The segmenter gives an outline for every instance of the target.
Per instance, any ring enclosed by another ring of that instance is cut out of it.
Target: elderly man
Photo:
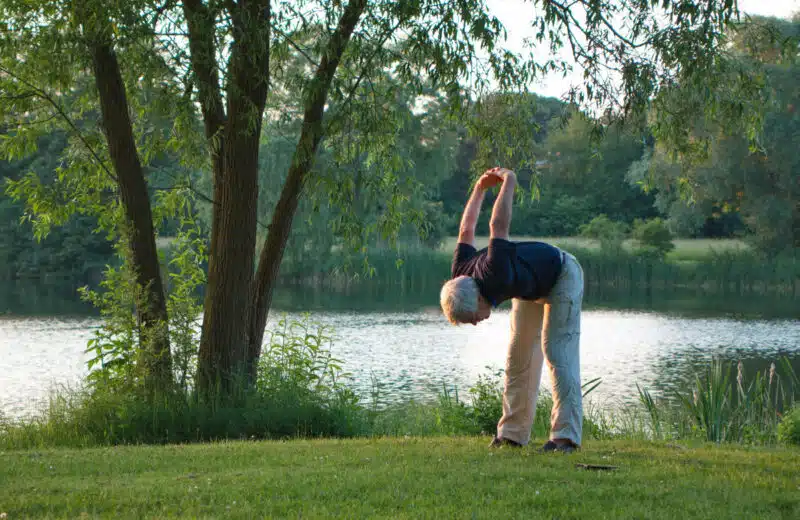
[[[575,257],[551,245],[540,242],[510,242],[509,234],[516,177],[512,170],[495,168],[486,172],[478,181],[464,211],[452,266],[452,279],[443,285],[440,297],[442,309],[453,324],[470,323],[474,325],[490,316],[491,310],[505,300],[512,299],[511,338],[506,364],[503,398],[503,413],[491,446],[523,446],[529,443],[535,412],[543,360],[546,359],[553,385],[553,403],[550,440],[542,447],[542,451],[572,452],[580,447],[582,434],[582,404],[579,349],[580,319],[583,290],[583,271]],[[486,190],[497,185],[501,185],[491,216],[489,246],[479,251],[475,247],[475,228]]]

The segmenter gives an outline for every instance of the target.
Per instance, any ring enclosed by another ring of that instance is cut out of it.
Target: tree
[[[115,207],[119,235],[126,238],[137,283],[145,297],[139,304],[152,384],[164,384],[169,365],[163,285],[158,272],[145,165],[167,150],[179,151],[187,163],[204,158],[213,178],[209,262],[197,381],[202,394],[231,394],[239,381],[254,377],[276,277],[304,187],[315,180],[314,161],[323,137],[332,141],[350,132],[353,120],[360,126],[351,154],[366,153],[381,166],[382,181],[374,184],[386,200],[386,213],[403,213],[411,183],[398,182],[398,162],[394,150],[398,114],[389,110],[394,91],[375,87],[377,78],[387,73],[421,94],[431,87],[445,95],[454,114],[466,108],[492,86],[506,93],[527,88],[539,73],[567,66],[551,58],[540,63],[502,49],[503,29],[482,0],[352,0],[341,2],[245,0],[225,1],[118,2],[42,0],[0,2],[3,20],[0,74],[3,119],[14,128],[4,146],[6,157],[34,152],[36,135],[56,125],[68,129],[73,137],[71,157],[59,180],[67,205],[27,198],[43,222],[85,205]],[[566,5],[552,0],[536,0],[535,45],[569,48],[586,73],[582,89],[572,91],[572,100],[609,111],[609,117],[622,118],[642,110],[668,86],[677,82],[710,88],[701,100],[712,111],[718,103],[713,91],[718,68],[726,64],[721,35],[737,13],[731,0],[703,2],[637,0],[619,3],[585,0]],[[257,255],[258,159],[263,120],[294,111],[301,115],[299,136],[268,226],[268,234]],[[658,131],[680,146],[681,121],[658,124]],[[176,121],[168,133],[148,123],[154,114]],[[200,144],[193,134],[198,105],[206,139]],[[75,85],[89,78],[95,86],[87,95],[75,96]],[[97,134],[87,109],[98,108],[103,133]],[[752,80],[745,74],[728,87],[737,92]],[[40,194],[32,180],[27,191]],[[616,20],[633,20],[633,24],[615,25]]]
[[[59,286],[67,292],[85,284],[96,284],[104,266],[113,261],[113,247],[103,234],[93,232],[97,226],[97,220],[89,216],[78,216],[40,241],[35,240],[30,223],[25,219],[25,206],[0,192],[0,280],[10,280],[21,279],[41,281],[45,279],[48,286]],[[40,139],[38,156],[12,162],[0,162],[0,179],[6,178],[12,181],[19,181],[29,171],[33,171],[47,183],[52,182],[59,159],[66,145],[66,136],[58,131]]]
[[[610,220],[605,214],[600,214],[589,222],[581,227],[581,236],[598,240],[602,249],[610,251],[616,251],[620,249],[628,232],[627,226],[624,223]]]
[[[636,247],[635,251],[640,255],[658,258],[663,258],[668,252],[672,251],[675,247],[672,241],[672,234],[664,221],[660,217],[645,221],[640,219],[635,220],[632,232],[632,236],[636,243]]]
[[[641,161],[632,167],[629,175],[633,180],[658,189],[657,202],[663,208],[669,210],[673,220],[681,224],[684,232],[707,224],[707,220],[735,223],[739,218],[747,227],[749,238],[762,250],[773,254],[800,246],[800,183],[800,160],[795,152],[800,126],[795,108],[800,101],[800,69],[797,63],[797,45],[800,35],[800,23],[767,19],[756,19],[753,23],[739,27],[730,35],[731,47],[737,51],[740,66],[763,72],[763,86],[757,91],[765,108],[763,131],[755,146],[749,146],[747,137],[737,130],[699,117],[691,119],[690,132],[704,146],[685,154],[673,155],[659,143],[652,149],[646,151]],[[673,100],[670,106],[682,111],[683,101]],[[694,226],[685,223],[693,216],[695,220]]]
[[[578,227],[588,222],[595,216],[605,214],[610,220],[631,224],[634,219],[653,216],[653,195],[644,194],[639,187],[629,185],[626,179],[626,173],[630,164],[641,156],[645,132],[635,133],[632,128],[622,128],[618,125],[607,125],[589,118],[584,114],[572,113],[563,125],[556,122],[541,147],[541,158],[546,166],[541,175],[542,202],[539,206],[540,218],[548,218],[562,228],[549,230],[555,234],[575,233]]]

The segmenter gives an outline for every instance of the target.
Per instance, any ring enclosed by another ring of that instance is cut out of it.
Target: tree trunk
[[[270,3],[266,1],[239,2],[230,6],[234,30],[234,42],[230,59],[227,91],[227,117],[223,120],[215,104],[220,102],[216,74],[206,61],[213,55],[213,23],[201,23],[209,20],[207,10],[197,0],[188,0],[185,5],[187,17],[194,16],[194,27],[189,24],[193,66],[201,83],[199,88],[209,142],[221,141],[220,147],[212,150],[214,170],[214,201],[208,275],[198,367],[198,389],[204,398],[231,398],[246,383],[247,327],[250,310],[248,297],[253,278],[256,235],[258,190],[258,155],[262,120],[269,80]]]
[[[366,0],[351,0],[342,15],[337,28],[332,35],[314,76],[305,94],[305,106],[302,130],[280,198],[274,210],[268,236],[260,254],[258,268],[251,292],[252,304],[248,330],[247,371],[251,381],[255,378],[258,360],[260,356],[267,319],[280,264],[298,205],[305,178],[312,166],[321,137],[324,108],[332,80],[353,32],[366,6]]]
[[[219,82],[214,34],[216,29],[216,21],[213,14],[202,0],[184,0],[183,5],[189,36],[190,57],[197,87],[199,100],[212,164],[213,201],[219,201],[221,197],[218,180],[223,179],[224,141],[224,128],[226,117]],[[211,241],[214,242],[217,230],[216,220],[212,220]]]
[[[222,178],[217,180],[215,207],[213,213],[213,232],[210,248],[207,287],[204,306],[204,317],[199,356],[198,374],[200,391],[207,396],[230,396],[242,381],[245,368],[246,340],[249,307],[248,294],[253,277],[257,211],[257,170],[259,134],[250,130],[252,135],[235,135],[244,128],[228,123]]]
[[[125,90],[117,57],[110,44],[105,42],[90,44],[95,78],[99,94],[103,130],[108,143],[110,157],[117,176],[120,196],[125,211],[133,266],[137,284],[142,291],[143,300],[136,303],[142,325],[140,340],[144,355],[146,386],[149,390],[164,389],[169,387],[172,381],[170,348],[167,325],[167,309],[160,271],[147,186],[135,143]]]

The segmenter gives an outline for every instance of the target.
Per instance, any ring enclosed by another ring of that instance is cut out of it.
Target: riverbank
[[[800,256],[792,254],[771,257],[759,254],[737,241],[716,242],[684,240],[663,259],[640,255],[628,247],[605,251],[589,240],[567,237],[550,241],[575,254],[583,267],[587,289],[609,295],[639,296],[655,294],[664,297],[689,290],[697,298],[756,297],[783,302],[800,300]],[[429,293],[436,295],[442,282],[449,277],[454,239],[448,239],[441,248],[412,247],[399,250],[374,248],[368,251],[366,259],[371,270],[367,275],[357,264],[344,271],[337,267],[347,264],[345,258],[334,256],[314,274],[293,273],[289,267],[282,271],[283,281],[340,291],[365,287],[372,291],[387,287],[399,294]],[[478,247],[485,246],[489,239],[483,237],[475,240]]]
[[[602,250],[596,241],[579,237],[513,237],[520,240],[544,240],[564,248],[577,256],[584,270],[586,287],[584,302],[586,308],[635,309],[686,312],[693,314],[744,316],[750,318],[795,318],[800,312],[800,257],[797,253],[773,257],[762,256],[739,240],[676,239],[676,248],[663,259],[643,257],[635,253],[629,241],[616,251]],[[316,258],[312,264],[285,262],[281,269],[279,284],[273,298],[274,309],[279,311],[378,310],[387,311],[410,310],[438,306],[438,295],[442,282],[449,278],[455,237],[448,237],[440,247],[372,248],[363,256],[338,250]],[[97,315],[97,310],[80,300],[77,290],[83,283],[60,280],[0,280],[0,315]],[[477,237],[478,247],[486,246],[489,237]],[[202,302],[202,286],[197,295]]]
[[[800,490],[797,479],[800,450],[784,448],[765,449],[624,441],[590,441],[576,455],[538,454],[534,448],[489,450],[488,437],[418,438],[393,439],[261,441],[151,447],[128,447],[0,452],[0,511],[10,518],[86,518],[202,517],[231,518],[272,517],[313,518],[513,518],[797,518],[800,514]],[[611,470],[586,469],[580,464],[614,466]]]

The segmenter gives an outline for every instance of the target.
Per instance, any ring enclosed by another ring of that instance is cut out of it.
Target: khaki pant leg
[[[497,435],[526,445],[530,440],[532,425],[534,419],[543,362],[543,354],[541,346],[542,330],[544,315],[544,304],[515,299],[512,302],[511,325],[511,338],[506,362],[505,381],[503,396],[503,415],[498,424]]]

